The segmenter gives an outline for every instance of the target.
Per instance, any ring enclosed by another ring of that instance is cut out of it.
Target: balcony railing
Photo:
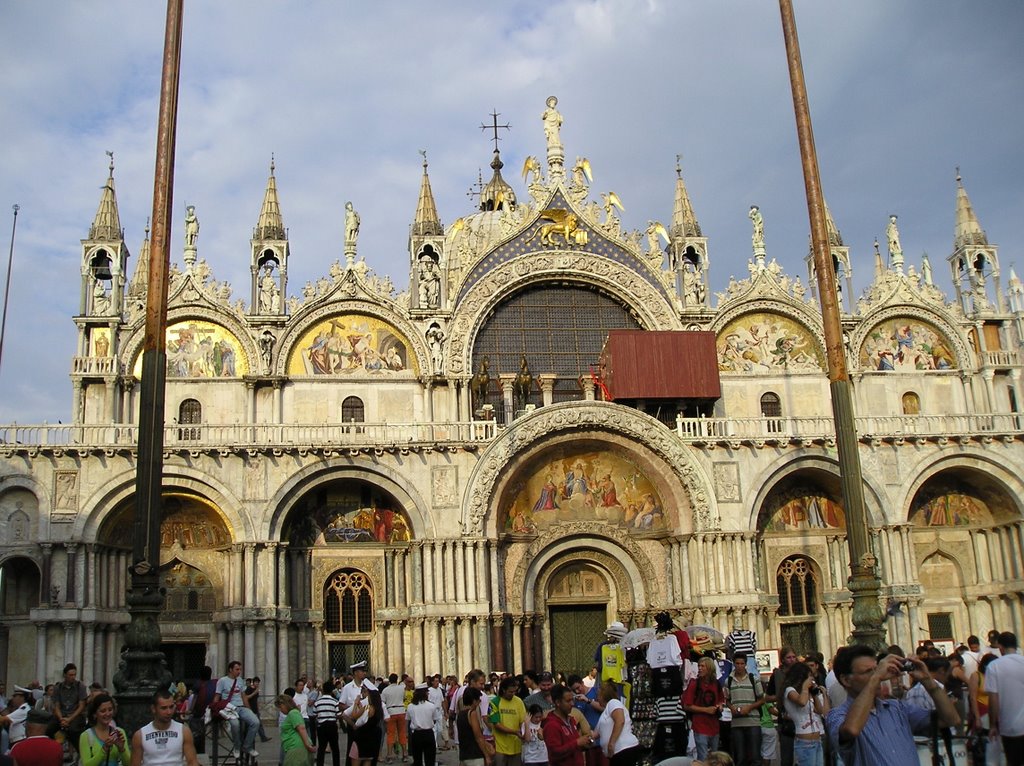
[[[112,357],[89,357],[77,356],[73,358],[73,365],[72,374],[103,376],[107,376],[119,374],[120,368],[117,358]]]
[[[166,449],[313,449],[352,448],[397,449],[435,445],[481,443],[495,439],[502,427],[492,421],[398,424],[376,423],[297,424],[171,424],[164,427],[164,442]],[[976,414],[865,416],[856,418],[857,434],[862,439],[952,439],[1024,436],[1024,414]],[[812,443],[835,439],[832,417],[808,417],[712,418],[677,418],[675,432],[685,443],[739,442]],[[135,448],[138,438],[138,426],[131,424],[81,425],[11,425],[0,425],[0,448]]]
[[[1018,352],[1013,350],[990,350],[984,352],[984,361],[986,366],[991,367],[1015,367],[1021,364]]]
[[[398,424],[374,423],[314,424],[173,424],[164,426],[164,445],[172,449],[191,448],[244,447],[289,449],[369,446],[387,448],[412,445],[479,442],[492,440],[496,433],[496,424],[492,421]],[[48,447],[134,447],[138,440],[138,426],[133,424],[77,425],[12,425],[0,426],[0,445]]]

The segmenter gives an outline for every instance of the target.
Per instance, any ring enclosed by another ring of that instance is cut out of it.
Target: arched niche
[[[915,527],[989,527],[995,524],[1012,522],[1020,518],[1016,503],[1001,484],[986,474],[975,469],[961,466],[948,468],[929,478],[916,492],[911,502],[908,518]]]
[[[293,547],[315,547],[366,543],[387,544],[407,542],[411,540],[413,527],[408,514],[395,496],[381,486],[365,479],[350,477],[342,477],[321,483],[307,491],[296,501],[284,522],[282,536]]]
[[[824,355],[819,341],[806,326],[794,318],[775,312],[762,311],[740,315],[728,322],[716,335],[719,370],[726,373],[756,374],[761,373],[818,372],[824,369]]]
[[[408,338],[390,323],[383,319],[365,314],[351,313],[328,317],[306,329],[293,345],[287,363],[287,375],[329,377],[414,377],[419,375],[419,363],[414,349]]]
[[[35,494],[24,488],[12,488],[0,494],[0,529],[3,533],[3,541],[8,544],[25,544],[39,539],[38,518],[38,500]]]
[[[5,618],[29,618],[30,610],[39,607],[41,575],[38,565],[32,560],[24,556],[14,556],[4,560],[0,566],[0,608]]]
[[[218,549],[232,542],[232,535],[217,507],[203,496],[182,490],[165,490],[161,496],[161,547],[162,557],[169,554],[172,549],[181,551]],[[100,543],[116,546],[123,546],[131,542],[136,500],[133,496],[123,499],[100,526],[97,538]]]
[[[241,378],[249,373],[248,360],[241,343],[233,333],[221,325],[210,321],[195,319],[175,321],[166,328],[167,379],[208,378]],[[137,380],[142,378],[142,354],[140,350],[133,366],[133,373]]]

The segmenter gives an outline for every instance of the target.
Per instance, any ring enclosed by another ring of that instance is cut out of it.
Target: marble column
[[[323,675],[326,661],[325,656],[324,623],[321,621],[312,622],[311,630],[313,645],[313,649],[314,667],[310,669],[314,675],[319,677]]]
[[[443,626],[444,642],[443,665],[441,672],[445,674],[452,672],[457,672],[458,666],[458,653],[456,629],[457,628],[456,621],[451,618],[445,618]]]
[[[542,395],[542,400],[543,406],[550,406],[553,402],[553,389],[558,375],[551,373],[543,373],[537,376]]]
[[[258,671],[259,667],[256,654],[255,629],[255,624],[251,621],[245,621],[243,629],[244,653],[243,668],[247,670],[246,675],[251,675]]]
[[[511,373],[499,374],[499,380],[503,396],[503,401],[506,424],[511,423],[515,416],[514,391],[515,374]]]
[[[491,655],[493,659],[493,669],[499,671],[507,671],[511,672],[512,669],[506,661],[505,643],[504,636],[504,619],[502,615],[497,615],[492,618],[491,631]]]
[[[395,574],[397,593],[396,606],[403,607],[409,606],[407,586],[407,568],[409,560],[409,554],[407,549],[396,551]]]
[[[273,620],[266,620],[263,624],[264,629],[263,642],[263,672],[264,686],[269,693],[285,688],[278,676],[278,663],[275,624]]]
[[[40,623],[36,625],[36,660],[35,677],[39,679],[44,679],[49,678],[46,665],[47,647],[47,637],[48,623]]]
[[[76,640],[76,631],[78,628],[78,622],[66,621],[61,624],[64,632],[64,655],[68,658],[79,658],[81,657]]]
[[[289,684],[294,674],[291,672],[295,669],[289,664],[290,655],[289,648],[289,623],[285,620],[281,620],[277,622],[277,673],[279,680],[279,684],[278,689],[284,688],[284,684]]]
[[[78,543],[65,543],[67,568],[66,569],[66,579],[64,595],[64,602],[70,606],[77,606],[77,561]]]
[[[392,549],[386,549],[384,553],[385,587],[385,607],[390,608],[395,607],[395,551]]]
[[[412,544],[412,549],[411,583],[412,585],[412,603],[417,604],[423,603],[423,555],[422,542]]]
[[[457,604],[464,604],[467,600],[467,589],[465,559],[468,546],[462,541],[456,541],[452,546],[454,562],[454,597]]]

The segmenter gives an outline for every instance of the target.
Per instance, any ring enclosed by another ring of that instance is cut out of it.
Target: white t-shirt
[[[361,695],[361,685],[359,685],[353,680],[346,684],[342,689],[339,701],[343,711],[352,705]]]
[[[412,731],[429,730],[433,730],[435,724],[440,716],[440,709],[432,703],[428,702],[415,704],[409,706],[406,711],[407,723]]]
[[[143,755],[143,762],[148,766],[180,766],[183,762],[183,724],[176,721],[171,721],[168,730],[157,730],[151,722],[141,729],[141,735]]]
[[[525,725],[527,732],[527,737],[524,741],[522,747],[522,760],[524,764],[547,764],[549,759],[545,743],[540,738],[541,728],[541,724],[528,720]]]
[[[294,695],[293,700],[299,711],[302,718],[305,719],[309,719],[308,709],[309,697],[305,692],[299,693],[298,692]]]
[[[985,676],[985,688],[988,693],[998,693],[999,731],[1002,736],[1017,737],[1024,736],[1024,655],[1013,653],[1004,655],[989,664]]]
[[[216,688],[216,694],[219,694],[221,699],[226,701],[229,706],[235,707],[243,705],[242,694],[245,688],[244,680],[237,678],[233,679],[229,676],[224,676],[219,679]],[[232,694],[232,688],[234,688],[234,692]]]
[[[639,745],[639,741],[633,732],[630,714],[621,701],[613,699],[608,702],[597,723],[596,730],[606,754],[610,757],[628,748]],[[614,752],[607,753],[607,746],[613,730],[614,724],[612,713],[616,710],[621,710],[624,717],[624,723],[617,740],[614,744]]]
[[[790,700],[789,696],[790,692],[801,693],[793,687],[786,687],[785,692],[785,698],[784,703],[787,716],[794,721],[796,734],[825,734],[823,719],[814,710],[814,697],[808,694],[808,701],[804,706]]]

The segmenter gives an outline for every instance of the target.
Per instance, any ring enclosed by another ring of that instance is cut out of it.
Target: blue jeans
[[[254,749],[255,741],[260,724],[260,720],[252,710],[247,707],[235,706],[235,710],[238,714],[238,719],[229,722],[234,748],[238,750],[250,751]]]
[[[794,762],[795,766],[824,766],[824,753],[821,739],[815,740],[807,740],[796,738],[794,740]]]
[[[719,735],[706,735],[698,733],[694,733],[694,737],[697,755],[697,760],[706,761],[709,752],[717,750],[719,742]]]

